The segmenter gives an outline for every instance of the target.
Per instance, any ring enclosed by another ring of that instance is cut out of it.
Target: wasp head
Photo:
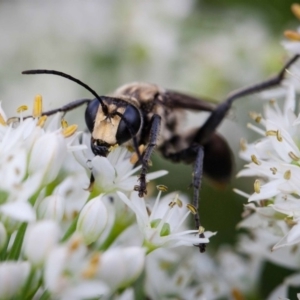
[[[85,114],[85,120],[88,128],[92,135],[91,142],[91,146],[92,150],[95,155],[106,156],[111,148],[112,147],[126,143],[137,135],[142,125],[142,118],[140,110],[132,104],[126,101],[121,99],[102,96],[101,99],[105,106],[105,112],[98,98],[91,101],[87,107]]]

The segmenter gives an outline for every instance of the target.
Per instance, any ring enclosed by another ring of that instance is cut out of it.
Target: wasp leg
[[[161,121],[161,117],[160,116],[156,114],[152,116],[151,123],[150,133],[149,138],[149,142],[146,149],[141,161],[142,167],[139,179],[139,185],[134,186],[134,190],[138,191],[139,193],[139,197],[143,197],[147,193],[146,182],[146,176],[149,165],[150,158],[152,154],[157,143],[158,138],[159,134]]]
[[[198,131],[196,135],[195,140],[200,144],[205,144],[207,140],[209,140],[212,134],[217,128],[224,119],[232,104],[235,100],[251,94],[257,93],[262,91],[279,85],[283,81],[286,71],[291,65],[297,61],[300,55],[295,55],[285,64],[278,74],[260,83],[249,86],[242,89],[237,90],[230,93],[226,99],[214,109],[208,118],[203,125]]]
[[[70,111],[85,104],[87,104],[92,100],[90,99],[80,99],[71,102],[59,108],[47,111],[42,113],[43,116],[50,116],[57,113],[62,112],[65,114],[69,111]],[[26,116],[25,119],[27,118],[31,118],[33,116]]]
[[[202,180],[204,160],[204,156],[205,148],[201,145],[194,143],[188,148],[182,150],[175,153],[167,153],[168,145],[172,145],[172,140],[167,142],[159,149],[162,153],[164,157],[174,162],[179,162],[181,161],[190,163],[191,161],[194,163],[193,174],[193,179],[192,183],[193,189],[193,205],[196,212],[194,216],[195,224],[196,229],[199,230],[199,238],[204,238],[205,237],[203,233],[201,228],[200,215],[198,210],[200,197],[199,194],[201,186]],[[205,244],[194,245],[198,247],[201,253],[205,252]]]

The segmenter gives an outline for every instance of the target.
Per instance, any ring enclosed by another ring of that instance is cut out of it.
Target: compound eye
[[[141,126],[141,117],[140,113],[138,109],[132,105],[128,105],[125,111],[119,124],[118,129],[116,134],[116,138],[117,142],[119,145],[129,140],[138,133],[139,130]]]
[[[85,112],[85,121],[88,128],[90,132],[92,132],[94,127],[94,124],[97,114],[100,103],[98,99],[93,99],[88,105]]]

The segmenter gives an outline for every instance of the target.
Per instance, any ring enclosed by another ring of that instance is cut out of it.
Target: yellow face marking
[[[105,115],[104,114],[101,107],[99,107],[96,118],[94,128],[92,135],[92,137],[96,140],[100,140],[105,142],[109,144],[109,145],[113,145],[117,144],[116,136],[120,121],[121,121],[121,117],[118,115],[114,115],[113,117],[109,117]],[[125,107],[120,107],[118,108],[114,105],[108,105],[109,113],[117,110],[120,114],[123,114],[125,110]]]

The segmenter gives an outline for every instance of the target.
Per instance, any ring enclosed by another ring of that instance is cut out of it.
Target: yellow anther
[[[291,177],[291,172],[292,171],[288,170],[284,173],[284,179],[289,180]]]
[[[169,204],[169,205],[172,209],[175,205],[177,205],[176,201],[171,201]]]
[[[260,182],[257,178],[254,183],[254,189],[255,193],[259,194],[260,192]]]
[[[261,163],[257,158],[255,155],[251,155],[251,158],[252,162],[256,164],[257,165],[261,165]]]
[[[255,112],[250,112],[249,115],[256,123],[260,123],[260,122],[262,118],[261,114],[259,114]]]
[[[196,215],[197,214],[197,210],[195,206],[191,204],[187,204],[187,208],[190,210],[193,215]]]
[[[168,187],[164,185],[157,185],[156,187],[159,191],[166,192],[168,191]]]
[[[284,36],[288,39],[292,41],[300,41],[300,34],[296,31],[291,30],[287,30],[285,31],[284,32]]]
[[[2,115],[0,113],[0,124],[6,126],[7,125]]]
[[[300,5],[296,3],[292,5],[291,8],[292,13],[299,19],[300,19]]]
[[[273,167],[271,167],[270,170],[271,170],[273,175],[275,175],[277,172],[277,168]]]
[[[291,152],[288,153],[288,154],[292,160],[297,161],[299,161],[300,159],[298,156],[291,151]]]
[[[17,113],[20,113],[24,111],[28,110],[28,106],[24,105],[21,105],[21,106],[17,108]]]
[[[240,138],[240,147],[241,151],[246,151],[247,149],[247,141],[246,140],[242,138],[241,140]]]
[[[178,206],[179,207],[181,208],[183,203],[182,202],[178,197],[178,195],[177,195],[175,200],[173,200],[177,202],[176,203]]]
[[[99,261],[100,261],[100,254],[98,253],[94,253],[91,258],[89,262],[88,267],[82,272],[82,276],[85,278],[93,278],[97,274]]]
[[[43,127],[47,119],[47,116],[43,115],[45,116],[40,117],[37,123],[37,126],[42,127]]]
[[[72,136],[76,131],[78,127],[78,125],[71,125],[66,128],[62,129],[62,132],[63,136],[67,138],[68,137]]]
[[[82,239],[78,237],[74,239],[73,239],[70,244],[68,248],[70,252],[72,252],[78,249],[82,242]]]
[[[68,124],[66,120],[64,119],[62,119],[61,122],[61,127],[64,129],[68,127]]]
[[[277,131],[273,130],[269,130],[267,131],[266,132],[266,136],[276,136],[277,135]]]
[[[205,228],[203,226],[199,226],[198,232],[199,234],[203,234],[205,232]]]
[[[7,125],[13,124],[16,123],[16,124],[20,122],[20,118],[16,117],[13,117],[9,118],[6,122]]]
[[[32,115],[34,118],[39,117],[42,115],[42,96],[38,94],[38,95],[35,96],[34,100],[33,111]]]
[[[130,158],[130,163],[132,164],[136,164],[138,161],[139,160],[138,155],[135,151]],[[141,144],[143,145],[140,145],[138,149],[139,149],[139,153],[142,155],[144,153],[145,149],[145,145]]]
[[[283,139],[280,131],[278,130],[277,129],[276,136],[278,141],[281,142],[282,142]]]

